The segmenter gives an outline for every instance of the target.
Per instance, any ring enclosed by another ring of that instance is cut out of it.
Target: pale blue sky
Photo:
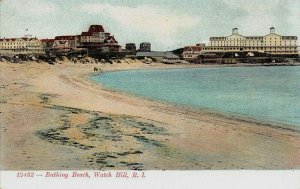
[[[239,33],[246,35],[265,35],[269,32],[269,28],[273,25],[276,29],[276,33],[284,35],[293,35],[300,36],[300,0],[147,0],[61,0],[0,0],[0,31],[1,37],[19,37],[23,36],[27,33],[24,29],[29,28],[29,33],[39,38],[52,38],[57,35],[78,34],[87,29],[90,24],[102,24],[107,31],[115,35],[120,44],[123,45],[127,42],[134,42],[138,44],[143,41],[147,41],[152,43],[153,50],[171,50],[181,46],[195,44],[201,42],[207,42],[211,36],[227,36],[231,34],[231,30],[234,26],[239,28]]]

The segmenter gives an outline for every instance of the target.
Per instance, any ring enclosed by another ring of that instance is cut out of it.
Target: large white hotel
[[[275,33],[275,27],[270,27],[270,33],[264,36],[244,36],[239,34],[237,28],[232,29],[232,35],[225,37],[210,37],[210,41],[208,46],[203,47],[203,52],[223,52],[230,51],[230,52],[234,51],[239,52],[241,51],[254,52],[254,51],[268,53],[274,55],[298,55],[298,51],[297,36],[282,36]]]

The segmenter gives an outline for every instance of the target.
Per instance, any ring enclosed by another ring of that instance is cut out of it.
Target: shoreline
[[[300,162],[298,158],[300,154],[300,133],[297,131],[273,127],[260,123],[243,121],[214,114],[183,107],[141,98],[115,91],[111,91],[87,78],[91,74],[95,74],[92,70],[94,66],[100,67],[104,72],[113,70],[167,68],[174,67],[169,65],[147,65],[137,61],[128,64],[99,65],[91,64],[85,65],[61,64],[55,66],[35,63],[17,64],[0,63],[1,70],[1,84],[3,99],[1,103],[1,136],[4,159],[1,159],[1,168],[5,170],[40,170],[99,169],[108,170],[112,169],[163,170],[244,169],[300,169]],[[182,66],[174,65],[176,69]],[[16,158],[14,154],[21,154]]]
[[[161,100],[157,99],[154,99],[120,90],[116,89],[110,88],[102,84],[95,81],[91,77],[103,74],[103,73],[114,72],[124,71],[147,70],[182,69],[205,68],[233,67],[255,67],[257,66],[247,65],[226,66],[218,65],[207,65],[195,66],[191,67],[184,65],[178,65],[179,67],[172,68],[164,67],[136,68],[138,69],[126,69],[104,70],[96,73],[94,72],[88,73],[83,75],[82,78],[98,86],[102,89],[104,89],[113,93],[118,93],[127,96],[133,96],[133,97],[148,101],[155,101],[164,104],[168,106],[178,107],[187,111],[192,111],[201,113],[205,113],[225,118],[226,119],[230,119],[252,123],[275,128],[285,129],[297,132],[300,132],[299,126],[283,122],[273,120],[269,120],[262,118],[257,118],[253,116],[244,115],[239,113],[221,111],[210,108],[197,107],[179,104],[174,103]],[[258,65],[257,67],[264,66],[262,65]],[[292,65],[295,66],[300,66],[300,65]]]

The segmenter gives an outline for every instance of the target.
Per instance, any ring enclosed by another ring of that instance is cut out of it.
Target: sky
[[[273,26],[278,34],[283,35],[291,35],[300,37],[300,0],[0,0],[0,37],[21,37],[26,34],[30,34],[39,38],[52,38],[59,35],[76,35],[88,29],[89,25],[94,24],[99,24],[103,25],[105,30],[113,34],[118,41],[124,48],[125,43],[132,42],[138,44],[141,42],[150,42],[152,45],[152,50],[172,50],[187,45],[192,45],[203,42],[207,43],[212,36],[230,36],[232,28],[239,27],[239,33],[243,35],[265,35],[269,33],[269,28]]]

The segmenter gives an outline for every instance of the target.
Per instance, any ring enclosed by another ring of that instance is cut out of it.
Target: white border
[[[44,176],[35,176],[31,178],[25,177],[17,178],[17,173],[20,172],[25,173],[30,171],[1,171],[1,189],[94,189],[109,188],[136,189],[145,188],[166,189],[170,188],[175,189],[200,189],[198,188],[219,189],[227,188],[234,189],[238,189],[242,188],[249,189],[300,189],[300,170],[272,171],[256,171],[229,170],[229,171],[125,171],[129,176],[136,172],[141,175],[142,172],[144,172],[146,177],[144,178],[131,178],[131,176],[127,178],[100,178],[96,178],[92,175],[97,171],[87,171],[91,178],[74,178],[70,177],[66,179],[62,177],[54,178],[46,178],[45,175],[47,171],[33,171],[37,175],[42,175]],[[49,171],[52,172],[57,172],[71,175],[73,171]],[[102,171],[102,173],[110,173],[114,175],[119,171]],[[76,171],[79,172],[86,172],[84,171]]]

